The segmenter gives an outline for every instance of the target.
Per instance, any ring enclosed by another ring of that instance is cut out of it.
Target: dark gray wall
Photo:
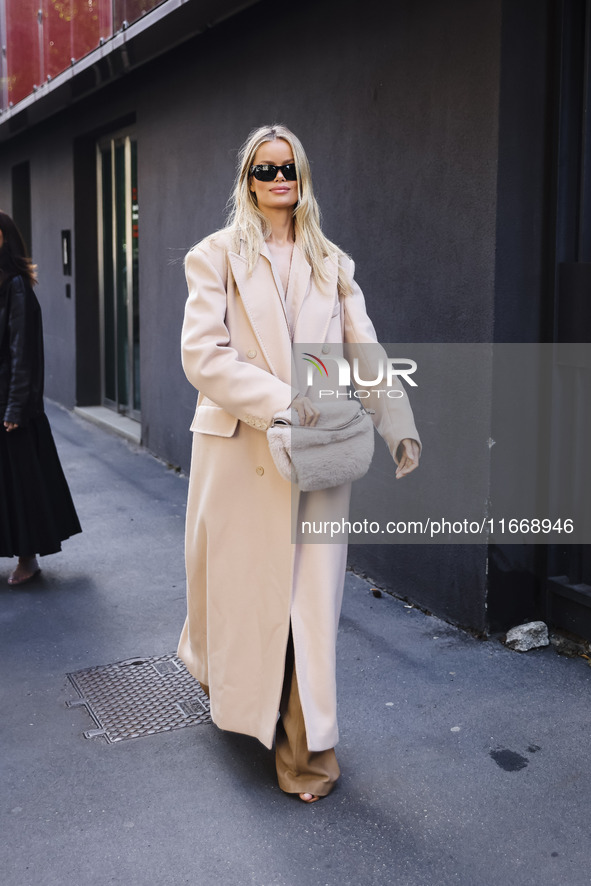
[[[48,394],[70,406],[76,399],[74,351],[78,342],[78,400],[92,401],[96,369],[96,208],[86,176],[93,172],[89,149],[96,135],[133,114],[138,136],[143,435],[146,446],[166,460],[189,469],[189,427],[196,395],[183,376],[179,358],[179,335],[186,292],[181,258],[192,244],[224,223],[224,207],[233,181],[236,152],[251,128],[267,122],[283,121],[300,136],[309,154],[326,233],[355,258],[359,280],[382,341],[490,341],[493,333],[497,207],[497,157],[501,24],[501,0],[403,0],[387,5],[379,0],[299,3],[296,10],[263,0],[255,6],[58,115],[41,133],[41,127],[0,148],[0,202],[8,198],[7,164],[30,158],[32,174],[35,258],[40,265],[47,334]],[[486,551],[478,547],[426,547],[352,548],[352,561],[382,583],[463,624],[485,628]],[[76,229],[76,300],[65,301],[57,246],[61,227]]]
[[[30,164],[31,198],[31,224],[34,262],[38,265],[39,284],[37,292],[42,309],[46,355],[46,394],[70,407],[75,404],[75,353],[73,348],[75,324],[75,303],[73,298],[66,299],[65,284],[68,280],[62,274],[61,230],[73,230],[73,203],[72,148],[70,134],[66,127],[46,124],[36,128],[35,132],[17,138],[1,148],[0,155],[0,207],[12,213],[11,168],[17,164],[28,160]]]

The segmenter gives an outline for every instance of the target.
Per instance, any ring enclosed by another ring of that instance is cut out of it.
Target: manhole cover
[[[109,742],[117,742],[204,723],[210,723],[209,699],[175,653],[151,658],[136,658],[100,667],[95,667],[67,674],[69,679],[79,694],[81,699],[67,702],[68,707],[85,706],[97,727],[84,732],[85,738],[101,738]]]

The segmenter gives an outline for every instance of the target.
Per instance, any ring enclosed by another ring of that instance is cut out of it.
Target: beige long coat
[[[338,256],[325,258],[330,282],[318,285],[297,242],[294,247],[287,295],[289,313],[266,246],[249,277],[245,257],[233,250],[231,238],[225,231],[195,246],[186,258],[186,273],[189,291],[182,334],[182,357],[185,374],[199,392],[193,430],[193,444],[186,527],[186,557],[188,613],[177,651],[194,677],[210,687],[212,720],[221,728],[255,736],[267,747],[272,747],[282,687],[286,648],[291,618],[299,689],[310,751],[332,748],[338,740],[336,712],[335,647],[346,559],[346,544],[291,544],[292,486],[278,474],[270,455],[265,433],[276,413],[287,408],[298,391],[292,385],[291,341],[315,343],[374,342],[376,338],[359,287],[339,303],[337,292]],[[394,456],[401,438],[418,438],[407,397],[399,400],[376,401],[373,420]],[[300,518],[312,518],[326,503],[346,512],[350,486],[299,495]]]

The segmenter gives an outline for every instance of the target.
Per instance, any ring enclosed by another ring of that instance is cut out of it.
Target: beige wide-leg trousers
[[[285,674],[275,741],[276,767],[279,786],[285,793],[310,793],[322,797],[330,793],[339,777],[340,771],[333,748],[317,752],[310,752],[307,745],[304,719],[299,696],[295,666],[293,641],[290,627],[290,631],[286,655]]]
[[[341,774],[334,748],[318,752],[310,752],[307,746],[305,724],[298,691],[292,634],[290,629],[286,658],[284,682],[280,704],[280,717],[277,724],[275,745],[276,767],[279,786],[285,793],[310,793],[320,797],[329,795]],[[209,696],[209,686],[200,682],[201,689]]]

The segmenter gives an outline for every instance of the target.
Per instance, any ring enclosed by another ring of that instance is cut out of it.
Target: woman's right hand
[[[16,423],[4,421],[4,426],[7,432],[9,432],[18,428],[18,424]]]
[[[317,422],[320,413],[311,400],[305,396],[297,395],[291,403],[291,408],[296,410],[299,418],[300,426],[315,426]]]

